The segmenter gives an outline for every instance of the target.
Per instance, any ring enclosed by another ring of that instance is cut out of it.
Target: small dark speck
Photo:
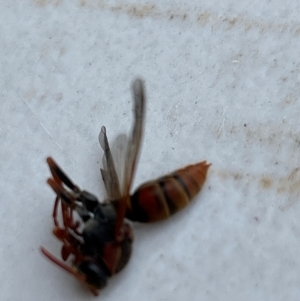
[[[254,218],[254,220],[259,221],[259,219],[256,215]]]
[[[244,124],[244,127],[247,127],[247,124]]]
[[[172,149],[174,150],[173,146]]]
[[[198,102],[195,102],[196,105]]]

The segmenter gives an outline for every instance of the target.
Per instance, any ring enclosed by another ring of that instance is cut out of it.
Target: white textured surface
[[[1,215],[0,230],[0,288],[1,300],[94,300],[93,296],[78,282],[43,258],[39,251],[40,244],[59,256],[60,243],[51,235],[52,224],[51,215],[54,195],[44,181],[50,175],[44,159],[51,154],[79,186],[102,196],[104,191],[99,172],[101,154],[97,139],[101,126],[106,125],[110,140],[120,132],[129,129],[132,120],[130,84],[134,76],[141,75],[146,83],[148,103],[145,138],[134,186],[185,165],[205,159],[213,163],[205,187],[193,204],[172,218],[160,224],[134,226],[135,236],[134,253],[126,269],[110,280],[109,285],[101,293],[100,300],[212,300],[300,300],[300,207],[299,203],[300,177],[300,120],[299,77],[300,29],[298,1],[240,1],[236,0],[214,1],[114,1],[12,0],[0,2],[1,123],[0,128]]]

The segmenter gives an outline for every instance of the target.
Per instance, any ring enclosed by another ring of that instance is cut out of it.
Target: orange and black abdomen
[[[178,170],[170,174],[144,184],[139,187],[131,197],[131,207],[127,212],[126,217],[133,221],[146,222],[153,222],[162,220],[177,212],[189,204],[195,195],[199,193],[206,179],[207,172],[210,165],[204,161],[194,165],[190,165],[184,168]]]

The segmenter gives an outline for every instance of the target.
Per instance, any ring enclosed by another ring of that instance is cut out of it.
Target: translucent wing
[[[103,168],[100,169],[101,173],[107,193],[108,197],[114,199],[118,199],[121,197],[121,193],[119,181],[115,167],[112,154],[110,148],[107,137],[106,132],[106,128],[103,126],[100,131],[99,138],[100,145],[104,152],[103,158],[102,160]]]
[[[112,155],[114,159],[115,166],[119,181],[120,185],[120,190],[124,181],[124,171],[125,167],[126,153],[128,142],[128,138],[126,134],[122,133],[117,136],[111,143],[111,149]]]
[[[145,97],[143,84],[141,80],[138,79],[134,81],[132,88],[134,100],[134,120],[133,127],[128,139],[125,156],[125,163],[123,179],[121,188],[121,192],[122,198],[117,202],[115,202],[115,206],[117,211],[117,216],[115,228],[115,236],[120,235],[127,208],[130,208],[130,189],[133,181],[134,175],[135,170],[140,148],[143,129],[144,119]]]
[[[144,87],[142,82],[139,78],[133,82],[132,88],[134,100],[134,122],[131,134],[128,139],[127,149],[126,149],[124,174],[123,183],[121,189],[121,194],[126,197],[129,196],[131,186],[133,181],[134,175],[135,170],[140,148],[143,130],[145,107],[145,100]]]
[[[101,146],[104,151],[103,162],[103,167],[101,170],[102,177],[109,197],[115,199],[114,203],[117,213],[115,228],[115,233],[116,237],[120,235],[126,212],[126,208],[130,206],[130,190],[133,180],[138,156],[140,148],[143,129],[145,101],[144,88],[141,80],[138,79],[133,82],[132,88],[134,101],[134,121],[132,130],[128,138],[124,135],[119,135],[115,142],[116,158],[122,159],[118,161],[118,170],[120,170],[120,177],[118,177],[115,166],[111,150],[107,139],[105,127],[102,127],[99,137],[99,141]]]

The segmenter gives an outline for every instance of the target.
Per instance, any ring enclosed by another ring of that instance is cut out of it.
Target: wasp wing
[[[128,139],[127,134],[124,133],[120,134],[112,141],[111,146],[111,150],[115,165],[116,173],[117,173],[120,185],[120,191],[122,187],[123,186],[121,186],[124,181],[124,171],[125,167],[126,151],[128,143]]]
[[[144,119],[145,111],[145,96],[143,83],[139,78],[133,82],[132,88],[134,101],[134,122],[131,134],[128,140],[126,152],[124,174],[123,184],[121,189],[122,196],[129,196],[130,190],[133,180],[140,148],[143,130]]]
[[[106,133],[106,128],[103,126],[100,131],[99,138],[100,145],[104,152],[103,158],[102,160],[103,168],[100,169],[103,181],[107,192],[108,198],[117,199],[121,198],[121,193],[118,175],[117,174],[113,158],[110,148]]]
[[[104,151],[103,162],[103,167],[101,171],[102,176],[108,196],[108,197],[112,199],[116,209],[117,215],[115,229],[115,235],[119,236],[121,232],[121,228],[123,224],[126,213],[126,208],[130,206],[130,191],[133,180],[141,143],[143,129],[145,110],[145,96],[143,82],[138,79],[133,82],[132,88],[134,101],[134,123],[129,137],[123,134],[119,135],[114,142],[112,149],[115,156],[118,160],[118,164],[119,178],[117,173],[111,149],[108,142],[105,126],[104,128],[103,126],[99,135],[99,140],[101,147]]]
[[[128,138],[127,145],[125,149],[125,163],[121,187],[121,197],[119,201],[115,203],[117,214],[115,229],[115,235],[118,236],[122,232],[121,228],[123,224],[126,213],[126,209],[130,207],[130,191],[133,180],[140,148],[143,130],[144,119],[145,115],[145,96],[143,82],[138,79],[133,82],[132,88],[134,101],[134,120],[133,127],[130,134]]]

